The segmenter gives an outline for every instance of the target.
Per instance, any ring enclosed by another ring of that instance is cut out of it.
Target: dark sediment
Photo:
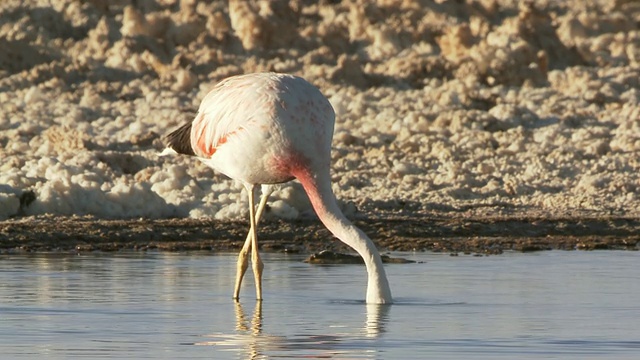
[[[378,219],[358,219],[354,223],[364,230],[382,251],[428,251],[458,254],[499,254],[505,251],[528,252],[546,250],[638,250],[640,246],[640,219],[617,217],[578,218],[556,218],[552,219],[516,217],[451,218],[437,217],[399,217],[382,220]],[[238,251],[243,244],[247,231],[247,223],[242,221],[222,221],[185,219],[143,220],[105,220],[82,217],[55,217],[45,216],[24,218],[0,222],[0,249],[1,253],[68,251],[115,251],[126,250],[191,251],[196,250],[219,251]],[[300,220],[292,222],[272,221],[260,225],[260,251],[310,253],[326,250],[338,252],[350,252],[349,248],[336,239],[316,220]]]

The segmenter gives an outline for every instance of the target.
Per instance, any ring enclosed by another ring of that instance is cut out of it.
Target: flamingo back
[[[299,77],[273,73],[260,73],[235,76],[222,81],[209,92],[202,102],[197,115],[192,124],[190,138],[194,153],[206,164],[232,178],[251,184],[279,183],[291,180],[296,169],[302,166],[315,169],[322,168],[328,170],[330,163],[330,154],[335,118],[335,114],[329,102],[316,87]]]

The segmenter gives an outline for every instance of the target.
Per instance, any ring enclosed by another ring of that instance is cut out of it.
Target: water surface
[[[640,357],[640,290],[637,252],[551,252],[480,257],[414,253],[392,254],[423,262],[416,264],[395,264],[386,266],[396,302],[393,306],[368,306],[363,303],[366,280],[364,267],[356,265],[319,266],[302,263],[302,255],[265,254],[264,301],[256,303],[251,272],[247,275],[239,304],[231,299],[235,270],[236,254],[187,253],[49,254],[0,256],[0,355],[1,359],[148,358],[266,359],[271,358],[375,359],[542,359],[636,359]]]

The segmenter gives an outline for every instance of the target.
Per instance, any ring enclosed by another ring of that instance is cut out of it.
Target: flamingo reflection
[[[225,350],[238,350],[242,358],[251,359],[261,359],[277,355],[289,357],[320,358],[338,358],[343,359],[355,356],[362,358],[376,359],[380,354],[376,349],[375,342],[370,341],[379,338],[384,332],[389,319],[390,305],[366,304],[366,314],[361,328],[354,331],[347,330],[341,333],[323,334],[311,334],[288,336],[277,336],[265,334],[263,330],[264,323],[262,302],[257,300],[252,314],[247,315],[243,306],[240,302],[235,302],[234,306],[236,322],[234,334],[219,334],[207,335],[211,340],[196,343],[196,345],[204,345],[213,346]],[[364,345],[354,347],[354,343]]]

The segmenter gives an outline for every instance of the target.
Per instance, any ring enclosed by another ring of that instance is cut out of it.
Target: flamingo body
[[[330,104],[317,88],[298,77],[269,73],[260,73],[228,78],[220,83],[205,97],[193,122],[190,139],[196,155],[212,168],[234,179],[251,184],[275,184],[292,180],[292,169],[303,164],[318,166],[309,162],[325,162],[328,167],[330,159],[317,156],[317,154],[330,154],[334,120],[334,113]]]
[[[329,102],[316,87],[299,77],[274,73],[259,73],[230,77],[217,84],[205,97],[194,120],[168,135],[168,148],[182,154],[193,155],[215,170],[243,183],[249,194],[251,228],[238,260],[238,269],[234,298],[238,299],[241,281],[247,266],[247,252],[251,251],[258,300],[262,298],[261,285],[262,264],[258,253],[256,226],[269,195],[273,189],[271,185],[298,179],[305,189],[316,212],[321,220],[334,235],[353,248],[363,257],[368,273],[368,283],[366,299],[367,303],[390,303],[392,299],[388,283],[380,257],[373,243],[363,232],[348,221],[338,207],[331,187],[330,176],[331,145],[336,114]],[[263,185],[263,195],[257,210],[254,205],[253,194],[257,185]]]

